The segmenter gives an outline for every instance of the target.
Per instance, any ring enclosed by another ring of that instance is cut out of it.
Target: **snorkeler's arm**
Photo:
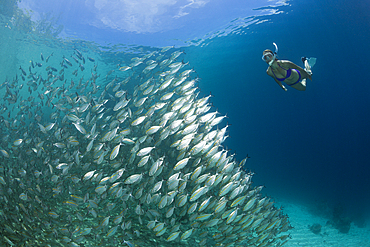
[[[278,85],[285,91],[287,91],[286,87],[283,85],[282,84],[280,81],[276,80],[276,78],[273,79],[278,83]]]
[[[292,62],[288,61],[284,61],[284,65],[285,64],[290,68],[298,70],[303,76],[304,77],[309,79],[312,80],[312,76],[305,71],[304,69],[297,65]]]
[[[281,88],[285,91],[287,91],[286,87],[283,85],[282,84],[282,83],[275,78],[269,69],[266,71],[267,74],[272,77]]]

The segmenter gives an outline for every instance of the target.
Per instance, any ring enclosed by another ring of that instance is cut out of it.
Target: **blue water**
[[[194,52],[193,57],[198,57],[196,67],[203,80],[203,89],[212,91],[214,103],[222,113],[227,113],[231,124],[228,145],[239,155],[249,154],[248,167],[256,172],[255,182],[265,184],[267,192],[293,200],[302,200],[308,202],[326,200],[330,203],[343,205],[350,213],[369,214],[370,169],[369,164],[370,133],[368,127],[370,123],[370,86],[366,77],[367,65],[370,54],[367,30],[370,26],[369,2],[359,1],[355,4],[349,1],[305,1],[305,3],[294,1],[290,6],[281,8],[287,13],[274,16],[270,22],[252,26],[246,35],[221,38],[202,51],[198,50]],[[313,82],[309,81],[305,93],[290,88],[286,93],[269,77],[265,74],[266,66],[261,60],[261,53],[265,48],[273,49],[272,42],[279,44],[279,58],[288,59],[299,65],[301,56],[316,57],[318,62],[313,69]]]
[[[370,26],[369,2],[360,1],[355,5],[350,1],[293,1],[290,6],[280,7],[286,13],[267,18],[272,21],[250,26],[245,35],[231,35],[214,40],[206,47],[189,47],[188,58],[201,77],[200,88],[206,93],[210,92],[215,96],[212,100],[220,113],[227,113],[230,129],[230,137],[226,144],[240,157],[250,154],[247,167],[256,173],[254,183],[266,185],[266,193],[294,201],[301,201],[310,204],[324,201],[331,205],[340,205],[346,209],[348,214],[357,217],[369,216],[370,166],[370,114],[370,85],[366,76],[370,56],[369,35],[368,31]],[[267,65],[260,60],[263,49],[273,49],[272,41],[279,45],[279,58],[290,60],[302,67],[301,56],[316,57],[317,62],[313,69],[313,81],[308,81],[306,91],[302,92],[289,88],[285,93],[265,72]]]
[[[370,2],[363,0],[353,1],[345,0],[288,1],[286,5],[268,8],[278,10],[281,14],[265,15],[253,8],[268,6],[268,1],[260,5],[239,8],[239,1],[209,2],[202,8],[188,8],[190,14],[184,19],[179,18],[152,33],[144,24],[133,27],[122,26],[116,29],[99,24],[92,25],[88,18],[96,17],[96,9],[82,14],[83,4],[72,6],[73,1],[66,1],[65,11],[61,15],[59,21],[66,28],[56,36],[69,41],[84,38],[90,46],[85,46],[94,55],[99,54],[108,58],[113,67],[114,62],[114,44],[138,45],[148,50],[172,44],[185,51],[184,61],[188,61],[201,79],[199,85],[202,94],[213,94],[212,102],[221,114],[228,114],[229,137],[225,144],[241,161],[248,153],[250,157],[245,168],[254,172],[254,183],[266,185],[264,192],[270,196],[295,202],[313,203],[323,201],[331,205],[342,205],[349,216],[356,217],[369,217],[370,192],[370,85],[367,75],[370,52],[369,38],[370,22]],[[263,49],[273,49],[273,41],[279,46],[278,58],[289,60],[301,66],[301,56],[316,57],[317,62],[313,69],[313,81],[308,81],[307,90],[302,92],[289,87],[286,93],[265,73],[267,66],[261,59]],[[243,27],[238,27],[236,32],[223,35],[205,35],[218,30],[225,30],[229,22],[238,17],[246,17],[256,15],[252,20],[260,22]],[[40,54],[38,50],[24,55],[25,59]],[[113,49],[109,55],[100,45],[107,42],[105,50]],[[40,9],[43,4],[32,3],[35,9]],[[221,11],[227,6],[227,11]],[[40,50],[48,48],[41,46]]]

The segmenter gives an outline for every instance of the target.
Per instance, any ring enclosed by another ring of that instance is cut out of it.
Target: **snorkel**
[[[273,63],[275,61],[278,50],[278,45],[277,47],[276,43],[273,43],[273,44],[275,47],[275,51],[272,58],[268,64],[269,64],[270,67]],[[262,60],[266,62],[267,62],[265,58],[265,56],[266,54],[262,56]]]

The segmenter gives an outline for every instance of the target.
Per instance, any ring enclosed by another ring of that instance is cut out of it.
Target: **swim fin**
[[[313,57],[307,59],[308,63],[309,64],[311,68],[315,65],[317,59]]]

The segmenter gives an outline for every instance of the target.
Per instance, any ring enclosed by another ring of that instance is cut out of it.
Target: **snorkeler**
[[[263,53],[262,60],[266,62],[269,66],[266,72],[270,76],[278,83],[281,88],[287,91],[286,87],[281,83],[283,82],[295,89],[302,91],[306,90],[306,82],[307,78],[312,80],[312,73],[311,69],[316,62],[316,58],[310,58],[308,59],[303,56],[302,61],[304,63],[305,69],[302,68],[291,62],[287,60],[278,60],[276,57],[278,50],[277,44],[273,43],[275,47],[275,52],[270,51],[272,50],[266,49]]]

